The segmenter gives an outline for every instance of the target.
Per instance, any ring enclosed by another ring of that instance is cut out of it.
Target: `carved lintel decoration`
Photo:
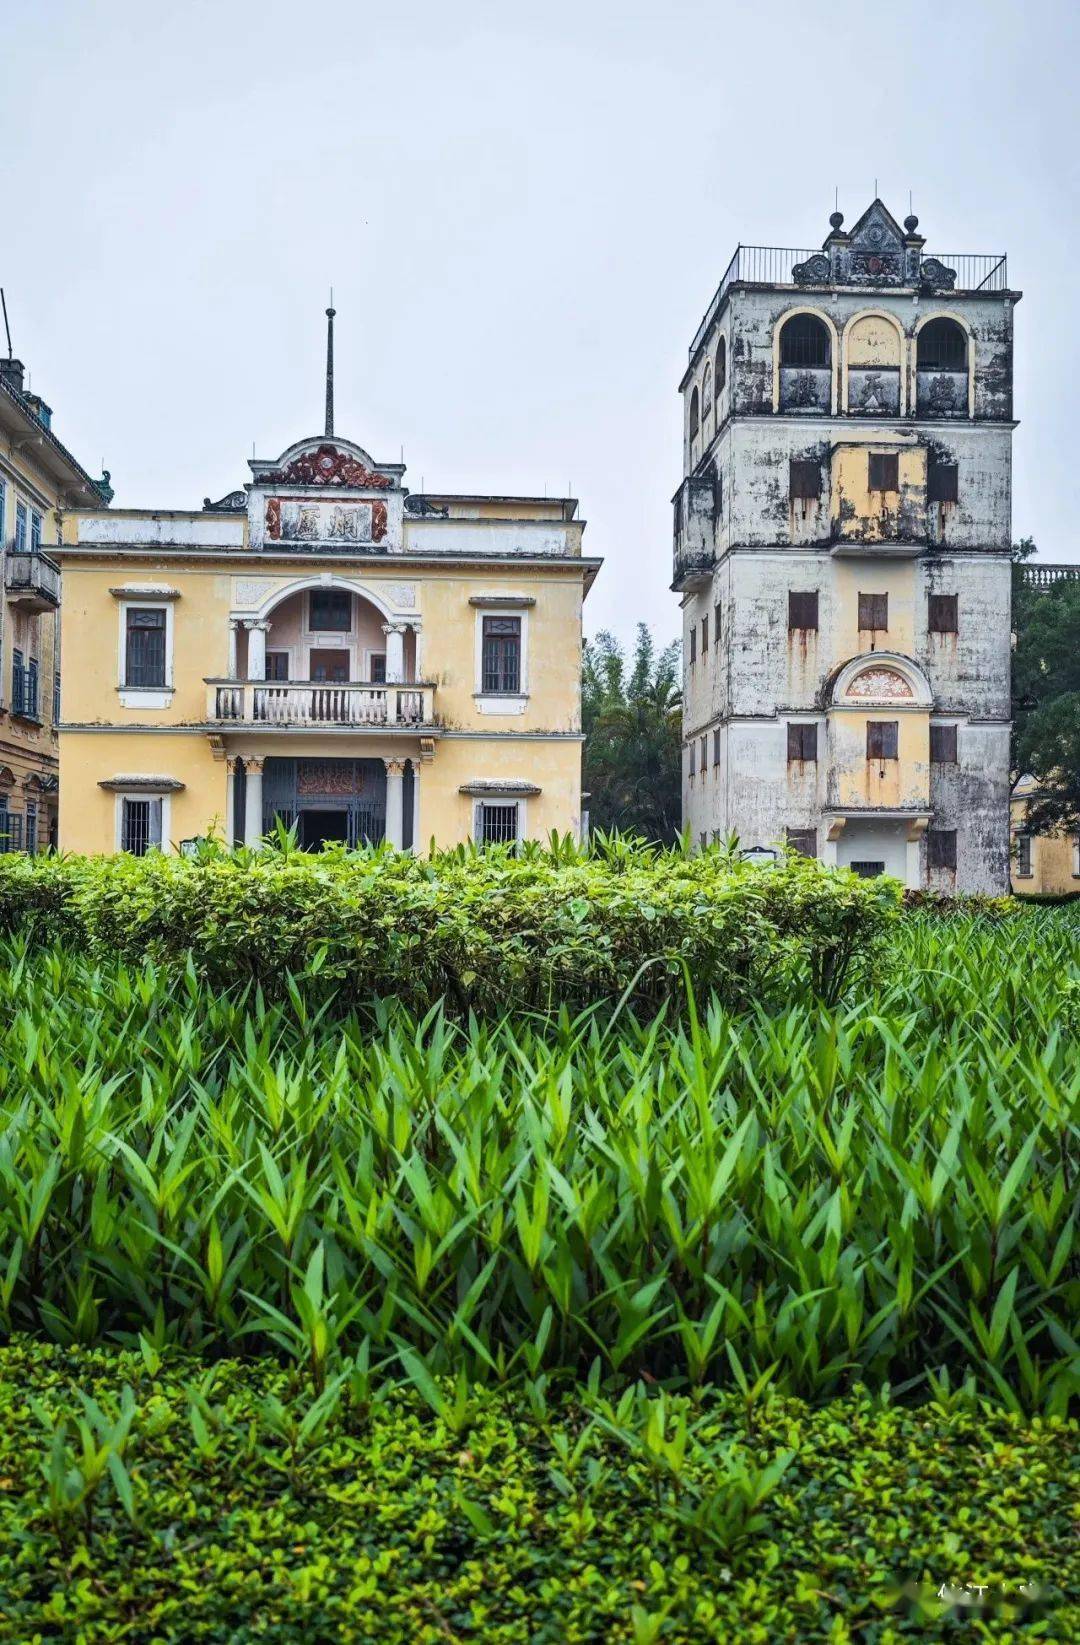
[[[872,667],[864,670],[856,676],[848,688],[847,694],[849,698],[886,700],[899,699],[912,699],[914,694],[909,681],[897,670],[886,667]]]
[[[393,484],[388,476],[368,468],[357,459],[330,443],[319,444],[316,451],[302,453],[280,470],[274,470],[260,476],[262,483],[285,485],[315,485],[348,487],[364,489],[387,489]]]

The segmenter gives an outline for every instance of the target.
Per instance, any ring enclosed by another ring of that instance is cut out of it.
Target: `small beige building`
[[[1038,783],[1032,775],[1026,774],[1016,783],[1011,800],[1011,886],[1014,892],[1029,895],[1060,895],[1080,892],[1080,834],[1035,834],[1027,828],[1028,805],[1038,792]]]
[[[545,837],[552,829],[578,835],[581,816],[581,605],[601,562],[584,556],[575,499],[409,492],[403,463],[378,461],[333,428],[331,314],[326,427],[270,460],[252,460],[247,485],[196,511],[91,508],[66,517],[62,544],[65,711],[61,729],[61,847],[85,853],[168,851],[210,833],[254,845],[280,820],[296,829],[302,845],[387,839],[402,848]]]

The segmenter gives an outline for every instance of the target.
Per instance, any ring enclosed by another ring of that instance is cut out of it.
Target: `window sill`
[[[172,705],[175,687],[151,687],[119,686],[118,690],[120,705],[126,708],[166,708]]]
[[[44,720],[39,714],[13,707],[9,711],[11,719],[36,727],[40,727],[44,724]]]
[[[528,702],[528,693],[494,693],[474,692],[473,696],[479,713],[491,715],[519,715],[525,712]]]

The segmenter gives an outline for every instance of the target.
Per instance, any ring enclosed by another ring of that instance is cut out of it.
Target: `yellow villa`
[[[1012,841],[1011,864],[1011,887],[1017,893],[1041,896],[1061,896],[1080,892],[1080,835],[1063,832],[1058,834],[1039,834],[1031,832],[1027,824],[1028,805],[1039,794],[1039,784],[1033,775],[1024,773],[1014,787],[1010,804]]]
[[[4,583],[0,612],[0,852],[36,851],[56,842],[58,785],[59,638],[60,568],[54,556],[62,518],[67,509],[106,502],[109,480],[93,481],[53,432],[51,408],[27,386],[23,363],[10,354],[0,361],[0,544]]]
[[[402,849],[544,837],[553,829],[578,835],[581,821],[580,667],[582,603],[601,562],[584,556],[575,499],[412,493],[403,485],[404,464],[375,461],[361,446],[335,435],[333,416],[333,310],[328,310],[327,408],[324,433],[299,441],[271,461],[252,459],[248,484],[198,511],[89,508],[66,516],[58,553],[64,576],[63,655],[68,691],[60,734],[60,845],[84,853],[171,851],[210,833],[255,845],[281,818],[305,845],[385,839]]]

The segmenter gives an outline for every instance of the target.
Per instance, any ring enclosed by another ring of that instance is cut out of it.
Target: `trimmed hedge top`
[[[737,1004],[805,986],[832,1002],[875,951],[900,903],[896,881],[865,881],[792,855],[765,871],[719,849],[693,855],[615,840],[589,853],[557,840],[550,849],[454,850],[423,859],[382,849],[309,855],[292,848],[228,853],[210,846],[196,860],[152,854],[144,858],[0,857],[0,932],[21,931],[127,960],[192,961],[198,973],[218,985],[246,978],[277,991],[289,972],[342,982],[355,1000],[394,996],[418,1011],[445,996],[455,1010],[500,1014],[509,1009],[573,1008],[626,995],[637,1005],[653,1008],[691,981],[697,996]]]
[[[1078,1425],[1060,1420],[1027,1424],[988,1407],[891,1409],[859,1392],[818,1411],[790,1399],[707,1398],[699,1405],[631,1388],[616,1407],[597,1392],[559,1399],[537,1384],[528,1403],[497,1393],[435,1386],[370,1403],[361,1373],[332,1386],[318,1403],[271,1362],[220,1361],[210,1372],[196,1358],[60,1351],[19,1342],[0,1354],[0,1642],[62,1639],[104,1645],[124,1639],[161,1645],[230,1645],[259,1638],[290,1645],[322,1641],[582,1645],[586,1642],[877,1642],[964,1637],[1080,1637]],[[82,1431],[94,1444],[101,1481],[80,1501]]]

